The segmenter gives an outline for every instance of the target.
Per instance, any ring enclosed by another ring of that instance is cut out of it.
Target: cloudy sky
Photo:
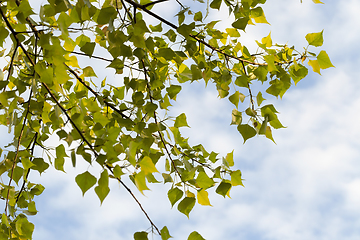
[[[358,0],[343,1],[323,0],[324,4],[313,4],[311,0],[304,0],[302,5],[299,0],[271,0],[264,5],[265,14],[271,25],[259,25],[248,28],[243,41],[251,45],[255,39],[261,39],[271,31],[273,42],[295,45],[299,49],[306,45],[305,34],[312,32],[318,32],[324,29],[324,45],[320,48],[326,50],[336,68],[332,68],[322,71],[322,76],[312,72],[295,87],[288,91],[281,101],[267,96],[267,103],[273,103],[280,113],[279,118],[287,128],[273,132],[276,144],[262,137],[256,137],[245,144],[235,127],[229,125],[232,105],[228,100],[219,100],[214,86],[205,87],[202,82],[185,85],[172,110],[174,115],[185,111],[190,128],[184,131],[192,144],[202,143],[206,148],[224,154],[233,150],[237,168],[241,169],[245,182],[245,188],[237,187],[231,190],[231,200],[212,193],[210,200],[213,207],[196,206],[190,214],[190,219],[171,207],[166,195],[168,185],[151,185],[152,191],[146,191],[146,198],[133,188],[134,192],[158,227],[167,225],[174,239],[186,239],[190,232],[197,230],[207,240],[229,239],[262,240],[340,240],[360,239],[360,139],[360,127],[358,123],[360,116],[360,73],[359,42],[360,4]],[[111,191],[101,207],[95,192],[89,190],[84,198],[74,180],[75,175],[90,169],[85,164],[77,169],[66,166],[66,174],[49,169],[40,179],[34,172],[30,180],[41,182],[47,189],[37,200],[38,215],[29,218],[35,225],[34,240],[55,239],[111,239],[124,240],[131,239],[134,232],[148,229],[149,224],[136,204],[125,190],[115,182],[111,182]],[[220,13],[211,17],[226,20],[227,14]],[[168,18],[173,16],[168,8]],[[321,51],[314,48],[315,53]]]

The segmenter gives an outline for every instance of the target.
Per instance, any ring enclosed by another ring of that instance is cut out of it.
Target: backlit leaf
[[[164,240],[168,240],[169,238],[173,238],[172,237],[169,232],[167,227],[165,226],[160,230],[161,234],[161,239]]]
[[[140,171],[140,172],[134,175],[134,178],[135,184],[139,191],[143,194],[144,194],[143,191],[146,190],[151,190],[147,187],[146,182],[145,173],[144,171]]]
[[[192,232],[189,236],[187,240],[205,240],[198,232],[194,231],[195,232]]]
[[[316,33],[310,33],[305,36],[307,37],[305,37],[309,44],[309,45],[316,46],[314,47],[322,46],[323,44],[323,31]]]
[[[189,219],[189,214],[193,208],[195,204],[196,200],[194,197],[185,197],[178,205],[178,209],[181,213],[185,214]]]
[[[181,127],[189,127],[188,123],[187,125],[186,117],[185,113],[181,113],[178,117],[177,116],[175,122],[174,127],[178,128]]]
[[[330,67],[335,67],[331,62],[329,57],[327,53],[326,52],[322,50],[322,52],[321,50],[317,57],[318,62],[321,69],[326,69]]]
[[[247,124],[241,124],[240,126],[239,124],[237,128],[238,130],[242,136],[244,140],[244,143],[250,138],[254,137],[256,134],[256,130],[254,128]]]
[[[197,199],[199,204],[203,205],[212,206],[210,203],[208,196],[208,192],[206,190],[202,189],[201,190],[197,192]]]
[[[310,65],[313,69],[314,72],[316,72],[321,75],[320,70],[320,66],[318,60],[310,60],[308,61],[308,65]]]
[[[239,185],[244,186],[242,182],[243,179],[241,177],[242,175],[240,170],[237,170],[231,173],[231,184],[232,186],[236,186]]]
[[[214,185],[214,181],[210,178],[208,176],[205,172],[200,172],[197,177],[196,180],[196,182],[200,188],[206,189]]]
[[[248,17],[243,17],[236,20],[236,21],[232,23],[232,26],[237,29],[241,29],[241,30],[245,31],[246,26],[248,25],[249,19]]]
[[[148,236],[147,238],[148,233],[143,231],[141,232],[136,232],[134,235],[134,240],[148,240]]]
[[[216,194],[217,192],[218,194],[223,196],[224,198],[227,194],[228,198],[229,196],[230,198],[229,193],[232,185],[230,183],[223,181],[219,184],[219,185],[216,190]]]
[[[179,200],[181,199],[184,193],[183,192],[183,191],[178,188],[175,187],[171,189],[168,192],[168,197],[172,206]]]
[[[87,171],[83,173],[76,176],[75,180],[78,185],[80,188],[84,197],[84,195],[92,186],[96,184],[96,178]]]
[[[99,198],[101,203],[102,205],[102,203],[110,191],[110,189],[108,185],[109,183],[109,179],[108,172],[105,170],[104,169],[98,181],[98,186],[95,187],[95,192]]]
[[[145,175],[149,173],[158,172],[158,171],[155,166],[153,162],[150,157],[146,156],[140,161],[140,163],[139,164],[141,168],[142,171],[144,171]]]

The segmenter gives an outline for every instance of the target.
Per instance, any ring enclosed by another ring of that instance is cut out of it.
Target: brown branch
[[[248,89],[250,97],[250,101],[252,106],[252,110],[255,110],[255,106],[252,93],[251,90],[249,82],[247,82]],[[245,65],[242,61],[242,65],[244,70],[244,73],[247,77],[246,67],[245,69]]]
[[[77,73],[68,66],[65,63],[65,66],[67,66],[70,73],[74,75],[77,80],[82,84],[95,95],[97,99],[100,98],[100,95],[89,86],[85,83],[83,79],[79,77]],[[130,118],[124,114],[123,113],[122,111],[118,109],[112,104],[107,101],[103,98],[103,100],[105,104],[116,112],[124,118]]]
[[[24,131],[26,123],[27,117],[30,111],[30,100],[32,96],[32,90],[30,90],[29,98],[27,107],[24,119],[21,130],[19,136],[17,145],[16,152],[13,162],[11,170],[10,177],[8,185],[8,189],[7,194],[5,208],[5,215],[7,215],[8,202],[9,200],[10,188],[13,178],[13,174],[20,149],[21,141]],[[0,9],[1,13],[3,12]]]
[[[167,1],[169,0],[156,0],[158,1],[151,2],[144,5],[142,6],[147,7],[152,6],[152,5],[163,2]]]
[[[136,197],[132,192],[130,188],[125,184],[124,183],[120,178],[116,177],[116,178],[120,183],[128,192],[133,198],[136,202],[146,217],[150,223],[152,227],[154,227],[159,235],[161,235],[161,233],[157,227],[150,218],[145,210],[142,206],[138,199]],[[111,167],[107,165],[105,165],[109,170],[114,176],[114,173]]]
[[[160,137],[161,141],[164,146],[166,152],[177,174],[178,174],[180,178],[181,180],[181,175],[178,170],[173,159],[172,158],[170,153],[167,148],[166,143],[164,139],[160,130],[157,131]],[[153,98],[151,94],[151,90],[149,82],[147,78],[147,72],[143,58],[142,60],[141,58],[143,69],[144,67],[145,79],[147,83],[148,92],[151,104],[152,102],[153,104]],[[156,117],[156,113],[154,110],[154,120],[156,124],[157,125],[158,125],[157,116]]]
[[[25,185],[26,181],[28,178],[30,172],[30,168],[28,168],[25,177],[23,177],[23,183],[19,192],[16,198],[16,202],[14,203],[17,203],[19,199],[21,194],[25,189]],[[38,132],[36,132],[33,138],[34,139],[33,143],[32,141],[33,145],[30,150],[30,154],[32,157],[30,159],[31,162],[33,159],[33,155],[37,139],[38,135]],[[31,142],[28,147],[29,149]]]
[[[92,55],[91,57],[88,55],[84,53],[72,51],[68,53],[71,53],[84,56],[88,56],[89,58],[93,58],[109,62],[112,62],[113,60],[97,56]],[[137,70],[135,71],[143,72],[143,70],[129,66],[129,65],[124,64],[124,66],[132,70]]]
[[[229,58],[232,58],[242,62],[254,65],[265,66],[267,66],[267,64],[263,63],[259,63],[251,61],[235,56],[225,53],[224,51],[218,48],[214,47],[208,43],[201,39],[195,35],[191,34],[189,34],[190,37],[203,44],[213,50],[224,55],[225,56]],[[174,29],[178,29],[178,26],[170,22],[158,15],[152,12],[142,5],[131,0],[124,0],[127,2],[137,8],[141,9],[150,15],[164,23]]]

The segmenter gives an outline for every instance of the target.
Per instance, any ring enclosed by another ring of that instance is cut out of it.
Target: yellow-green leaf
[[[323,44],[323,29],[321,32],[315,33],[310,33],[305,36],[307,37],[305,37],[309,44],[309,45],[316,46],[314,47],[322,46]]]
[[[183,191],[176,187],[173,188],[168,191],[168,197],[170,202],[172,206],[179,200],[180,200],[184,193],[183,192]]]
[[[98,186],[95,187],[95,192],[99,198],[102,205],[102,203],[110,191],[110,188],[108,187],[109,181],[109,176],[107,170],[104,170],[101,174],[101,175],[98,181]]]
[[[207,174],[204,172],[200,172],[197,177],[196,180],[197,185],[201,188],[206,189],[214,185],[214,183],[213,179],[209,178]]]
[[[320,66],[318,60],[310,60],[308,61],[308,65],[310,65],[313,69],[314,72],[316,72],[321,75],[320,70]]]
[[[143,194],[144,194],[143,191],[146,190],[151,190],[147,187],[145,177],[145,172],[143,171],[138,172],[140,173],[135,174],[134,178],[135,184],[139,191]]]
[[[203,189],[201,189],[201,190],[197,192],[197,199],[199,204],[203,205],[212,206],[210,203],[208,196],[208,192]]]
[[[140,161],[139,165],[140,165],[142,172],[143,170],[146,176],[149,173],[158,172],[158,171],[155,166],[153,162],[150,157],[146,156]]]
[[[327,53],[326,52],[322,50],[318,55],[317,58],[319,65],[321,69],[325,69],[331,67],[335,67],[331,62],[329,57]]]
[[[193,231],[189,236],[187,240],[205,240],[198,232],[194,231]]]
[[[178,209],[181,213],[185,214],[189,219],[189,214],[194,206],[196,201],[197,200],[193,197],[185,197],[178,205]]]
[[[186,117],[185,113],[182,113],[177,117],[176,118],[174,126],[175,127],[179,128],[180,127],[185,127],[183,126],[189,127],[188,123],[187,125]]]
[[[75,180],[78,185],[80,188],[84,197],[84,195],[92,186],[96,184],[96,178],[87,171],[83,173],[76,176]]]
[[[244,186],[242,182],[243,179],[241,177],[242,175],[240,170],[237,170],[231,173],[231,182],[232,186],[236,186],[239,185]]]

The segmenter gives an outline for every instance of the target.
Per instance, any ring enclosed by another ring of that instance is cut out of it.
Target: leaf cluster
[[[323,42],[323,32],[305,35],[309,44],[302,53],[292,47],[272,43],[271,34],[257,41],[258,49],[253,53],[240,41],[240,37],[250,25],[267,22],[262,6],[267,0],[213,0],[208,3],[198,0],[204,10],[193,13],[191,8],[178,1],[180,10],[176,15],[177,25],[150,10],[155,6],[170,4],[165,0],[152,1],[114,0],[97,1],[93,0],[51,0],[34,10],[30,0],[0,2],[0,54],[7,62],[0,75],[0,124],[8,127],[14,138],[4,149],[0,149],[0,175],[9,181],[0,185],[0,197],[5,202],[0,231],[1,239],[31,239],[34,226],[25,216],[37,214],[34,198],[42,193],[44,189],[42,185],[30,182],[29,175],[32,170],[42,174],[51,166],[66,173],[65,162],[70,159],[73,167],[78,167],[78,161],[86,161],[89,165],[98,164],[103,169],[97,175],[88,169],[75,177],[75,181],[84,195],[92,187],[102,204],[110,192],[109,179],[117,180],[131,196],[149,221],[151,231],[166,239],[171,237],[166,225],[160,230],[148,215],[131,189],[135,186],[143,195],[152,183],[165,183],[169,186],[168,197],[171,205],[188,217],[196,203],[210,207],[209,190],[229,198],[231,188],[243,184],[241,171],[235,168],[233,151],[222,157],[214,151],[207,151],[202,144],[191,145],[188,138],[182,136],[181,129],[189,126],[186,113],[168,117],[170,107],[177,98],[185,82],[203,81],[216,87],[219,98],[227,98],[235,107],[229,117],[245,141],[257,135],[263,135],[273,141],[272,130],[283,128],[274,106],[270,103],[264,104],[264,95],[282,97],[291,86],[297,83],[308,74],[308,69],[302,63],[306,60],[316,73],[333,66],[325,50],[317,54],[308,51],[309,46],[320,47]],[[225,31],[216,28],[217,21],[206,21],[206,15],[225,6],[236,19]],[[116,74],[99,79],[103,72],[96,67],[98,62],[105,63],[107,70]],[[266,89],[254,95],[252,85],[259,81]],[[134,239],[148,239],[149,231],[141,231],[134,234]],[[204,239],[199,233],[193,231],[188,239]],[[56,135],[59,141],[56,146],[51,145],[50,137]],[[148,17],[156,19],[159,23],[154,26],[148,24]],[[122,181],[126,177],[132,181],[133,186],[129,186]],[[42,157],[37,156],[35,149],[42,149]]]

